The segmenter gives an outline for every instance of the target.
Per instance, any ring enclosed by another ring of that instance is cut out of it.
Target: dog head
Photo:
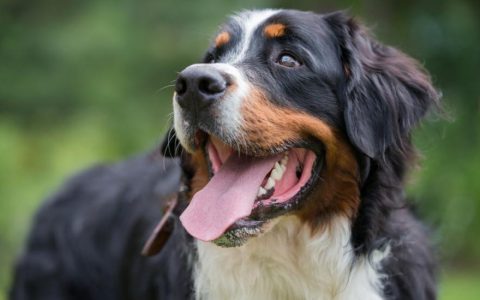
[[[363,27],[343,13],[325,15],[289,10],[245,11],[229,19],[216,35],[202,62],[188,67],[179,74],[173,99],[174,113],[174,128],[165,140],[163,152],[173,157],[181,154],[187,175],[188,193],[192,200],[180,218],[187,231],[196,238],[225,246],[237,246],[269,229],[278,217],[288,214],[294,214],[315,228],[332,215],[344,214],[353,219],[357,214],[361,200],[362,184],[370,176],[370,164],[397,159],[411,147],[410,131],[439,98],[427,74],[415,61],[396,49],[380,44]],[[404,164],[401,157],[397,164]]]

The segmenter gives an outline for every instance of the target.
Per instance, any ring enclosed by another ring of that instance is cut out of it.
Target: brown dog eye
[[[279,64],[285,67],[292,68],[298,67],[301,65],[292,55],[288,54],[281,54],[278,59],[277,62]]]

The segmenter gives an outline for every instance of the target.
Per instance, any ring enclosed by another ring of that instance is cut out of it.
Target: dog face
[[[438,98],[427,76],[415,62],[397,50],[380,44],[371,38],[365,29],[342,13],[326,15],[287,10],[246,11],[229,19],[216,36],[202,63],[189,66],[178,75],[173,99],[174,113],[174,128],[164,145],[164,153],[178,154],[177,147],[178,141],[186,152],[183,159],[193,172],[189,182],[191,202],[180,218],[187,231],[198,239],[214,242],[222,246],[237,246],[269,229],[280,216],[293,213],[316,229],[332,215],[343,214],[354,219],[359,208],[362,183],[368,178],[371,163],[378,163],[408,146],[410,130]]]

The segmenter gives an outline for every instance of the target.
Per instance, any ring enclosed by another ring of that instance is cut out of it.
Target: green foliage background
[[[52,192],[69,175],[96,162],[115,161],[156,146],[165,130],[171,109],[172,84],[177,72],[200,58],[212,34],[228,14],[245,8],[288,7],[326,12],[338,9],[347,9],[369,25],[382,41],[400,48],[421,61],[432,73],[435,84],[443,91],[445,110],[450,118],[434,118],[417,132],[415,139],[425,158],[411,179],[409,193],[424,219],[437,229],[434,238],[439,245],[443,277],[441,288],[442,299],[480,299],[480,238],[480,97],[479,73],[480,65],[480,2],[475,0],[404,0],[364,1],[342,0],[337,1],[289,0],[227,1],[215,0],[191,1],[155,0],[85,1],[59,0],[0,0],[0,300],[5,299],[11,277],[10,270],[25,238],[31,217],[43,198]]]

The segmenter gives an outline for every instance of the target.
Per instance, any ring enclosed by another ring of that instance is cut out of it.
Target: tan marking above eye
[[[274,24],[267,25],[264,29],[264,34],[269,38],[273,38],[280,37],[284,35],[286,30],[286,25],[278,23],[274,23]]]
[[[230,37],[231,38],[229,33],[225,31],[224,31],[217,35],[217,36],[215,39],[215,46],[218,48],[226,44],[230,41]]]

